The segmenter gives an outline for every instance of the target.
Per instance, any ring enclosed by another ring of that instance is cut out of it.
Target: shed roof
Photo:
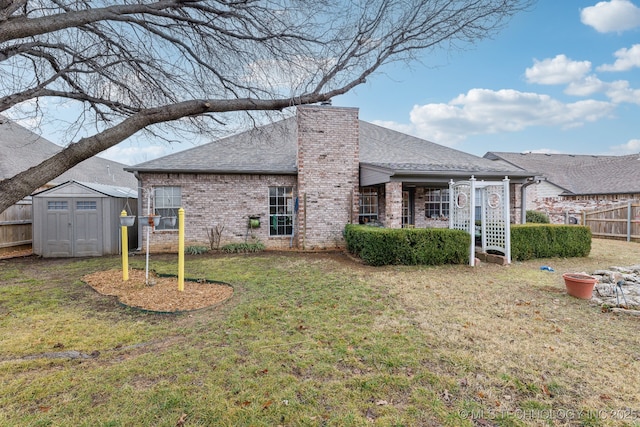
[[[177,153],[125,168],[129,171],[158,172],[256,173],[289,174],[297,174],[297,131],[296,118],[292,117],[215,141]],[[359,124],[360,146],[360,166],[378,168],[386,171],[389,176],[445,175],[450,176],[460,174],[468,177],[473,174],[491,176],[514,176],[525,177],[531,175],[522,169],[506,165],[500,165],[493,161],[360,120]]]
[[[78,186],[83,187],[93,192],[96,192],[109,197],[120,198],[137,199],[138,195],[137,191],[130,188],[110,185],[93,183],[82,182],[71,180],[39,192],[35,193],[34,196],[44,196],[48,193],[58,191],[62,188],[70,186]]]
[[[9,178],[38,164],[62,150],[61,147],[5,117],[0,114],[0,179]],[[94,156],[82,162],[60,175],[49,184],[54,185],[73,180],[85,182],[93,182],[124,187],[137,188],[137,180],[132,174],[124,171],[124,164]]]
[[[484,157],[491,160],[533,171],[540,175],[545,177],[548,181],[564,190],[563,194],[570,195],[621,194],[627,194],[640,193],[640,154],[635,154],[620,156],[526,153],[500,152],[487,152]]]

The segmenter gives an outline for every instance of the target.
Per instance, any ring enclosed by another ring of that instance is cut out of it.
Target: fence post
[[[628,200],[627,217],[627,242],[631,242],[631,226],[632,206],[632,202]]]

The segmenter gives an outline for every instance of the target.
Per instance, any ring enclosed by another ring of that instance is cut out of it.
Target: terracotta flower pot
[[[598,279],[592,276],[580,273],[564,273],[562,276],[565,282],[566,289],[568,294],[577,298],[584,299],[592,299],[593,290]]]

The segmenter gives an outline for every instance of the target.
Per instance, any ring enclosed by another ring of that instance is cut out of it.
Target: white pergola
[[[450,205],[449,228],[463,230],[471,234],[471,242],[469,252],[469,262],[472,267],[475,263],[475,219],[481,219],[481,245],[482,251],[494,250],[504,253],[508,263],[511,263],[510,240],[509,178],[505,177],[502,181],[477,181],[472,175],[469,180],[455,182],[451,180],[449,185],[450,193]],[[476,218],[476,198],[479,194],[480,218]]]

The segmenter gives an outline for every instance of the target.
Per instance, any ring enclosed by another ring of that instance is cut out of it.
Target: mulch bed
[[[150,311],[165,312],[178,312],[195,310],[211,306],[229,299],[233,294],[233,288],[229,285],[218,283],[210,283],[202,281],[197,282],[184,280],[184,291],[179,291],[177,277],[161,277],[150,270],[149,275],[149,285],[145,284],[145,270],[130,270],[128,282],[122,281],[122,270],[109,270],[90,274],[83,277],[83,281],[89,285],[100,294],[112,296],[116,296],[121,303],[125,305]]]

